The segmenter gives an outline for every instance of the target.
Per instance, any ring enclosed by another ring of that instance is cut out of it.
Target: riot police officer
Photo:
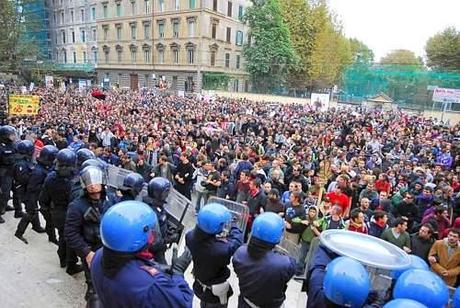
[[[135,172],[128,174],[123,180],[123,186],[120,190],[122,195],[119,201],[123,201],[136,200],[140,194],[144,186],[144,178],[138,173],[133,173]]]
[[[67,211],[71,198],[71,188],[72,180],[75,175],[76,165],[76,154],[69,149],[62,149],[57,153],[55,171],[50,172],[46,178],[39,199],[42,213],[44,213],[44,217],[50,217],[53,225],[58,231],[59,237],[58,248],[57,252],[60,260],[61,267],[67,267],[67,273],[71,275],[82,271],[81,266],[77,266],[77,260],[76,256],[67,246],[64,234],[64,229]]]
[[[101,222],[101,236],[104,247],[96,251],[90,266],[93,283],[102,304],[106,307],[148,307],[169,308],[192,307],[193,299],[193,293],[184,279],[183,274],[191,260],[190,253],[186,251],[183,255],[175,260],[172,267],[168,269],[150,260],[152,256],[149,247],[155,240],[157,220],[155,213],[144,203],[137,201],[126,201],[117,204],[110,208],[104,215]]]
[[[197,226],[191,231],[186,234],[186,244],[190,251],[193,257],[193,272],[195,279],[193,287],[195,295],[201,300],[201,307],[227,307],[228,298],[234,293],[227,279],[231,276],[228,267],[231,258],[234,253],[243,243],[243,233],[237,226],[233,224],[227,237],[221,238],[215,236],[223,231],[225,224],[229,223],[232,218],[230,211],[223,205],[215,203],[211,203],[203,207],[198,214],[197,221]]]
[[[24,214],[22,210],[22,204],[25,200],[24,199],[26,193],[26,189],[29,179],[31,173],[34,168],[34,163],[32,162],[32,158],[34,151],[34,144],[29,140],[21,140],[17,145],[17,156],[15,164],[13,168],[13,203],[15,212],[14,213],[14,218],[21,218]]]
[[[10,198],[10,193],[12,188],[13,176],[13,168],[15,161],[16,155],[16,151],[14,143],[17,138],[17,133],[15,128],[9,125],[5,125],[0,127],[0,223],[4,223],[5,221],[2,217],[8,207],[7,203]]]
[[[80,168],[85,161],[91,159],[96,159],[96,157],[94,153],[90,150],[86,148],[81,148],[83,149],[79,149],[76,153],[77,157],[77,167]]]
[[[85,297],[88,307],[98,307],[99,301],[92,284],[89,270],[89,266],[96,250],[102,246],[99,227],[104,208],[105,194],[104,188],[105,178],[103,171],[95,166],[88,166],[81,171],[80,177],[83,190],[83,195],[71,202],[69,206],[64,229],[66,241],[70,248],[74,250],[79,257],[81,258],[85,274],[87,289]]]
[[[17,147],[18,153],[22,155],[22,159],[17,161],[14,168],[14,181],[17,188],[15,192],[19,194],[19,200],[24,202],[26,206],[26,214],[22,216],[15,233],[16,237],[28,245],[27,241],[23,236],[24,232],[31,221],[33,230],[39,233],[44,233],[46,230],[41,227],[38,213],[38,205],[37,203],[42,184],[47,174],[46,169],[42,165],[32,163],[32,157],[34,150],[34,144],[28,140],[22,140]]]
[[[38,202],[40,195],[42,189],[47,175],[52,171],[54,167],[54,163],[56,156],[58,152],[58,148],[52,145],[47,145],[42,148],[39,154],[37,161],[40,167],[46,171],[45,177],[41,183],[40,190],[35,193],[37,193],[36,197]],[[49,212],[40,210],[45,220],[45,230],[48,236],[48,240],[54,244],[59,245],[56,236],[55,228],[53,225],[52,220],[50,216]],[[34,177],[33,183],[39,183],[39,176],[37,171],[37,177]],[[32,192],[31,198],[33,201],[34,196]],[[27,225],[24,227],[27,228]],[[33,192],[35,192],[34,188]],[[18,229],[19,231],[19,224]],[[26,207],[27,210],[27,204]]]
[[[157,216],[159,224],[160,233],[156,242],[152,247],[156,261],[163,264],[166,264],[165,253],[167,249],[167,244],[174,242],[177,239],[174,237],[178,236],[170,226],[168,222],[168,215],[164,207],[166,201],[171,189],[171,183],[166,178],[156,177],[149,181],[147,188],[148,196],[144,201],[150,206]]]
[[[276,214],[271,212],[266,212],[256,217],[252,226],[252,234],[247,245],[241,246],[234,255],[232,263],[236,274],[239,280],[240,296],[239,295],[238,307],[279,307],[283,304],[288,281],[292,278],[295,272],[296,262],[294,258],[275,252],[273,249],[281,240],[284,230],[284,222],[282,218]]]

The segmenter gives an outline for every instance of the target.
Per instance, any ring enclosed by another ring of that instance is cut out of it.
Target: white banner
[[[45,78],[45,83],[46,87],[53,87],[54,85],[54,80],[53,76],[50,76],[46,75]]]
[[[314,107],[315,109],[319,109],[323,111],[327,110],[329,107],[329,105],[330,95],[328,94],[312,93],[311,96],[311,103]]]
[[[433,90],[433,101],[435,102],[448,103],[460,103],[460,89],[439,88],[437,88]]]

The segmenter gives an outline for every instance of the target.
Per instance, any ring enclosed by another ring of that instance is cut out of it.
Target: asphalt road
[[[19,220],[13,218],[13,212],[7,212],[4,216],[6,223],[0,225],[0,306],[5,308],[24,307],[57,307],[61,308],[72,307],[85,307],[85,302],[83,298],[85,291],[84,277],[82,272],[73,277],[66,274],[64,270],[60,268],[56,252],[57,246],[48,242],[45,234],[38,234],[33,231],[29,227],[24,236],[29,242],[28,246],[13,236]],[[295,281],[290,281],[287,293],[287,299],[284,307],[293,308],[306,307],[306,298],[305,293],[300,293],[301,284]],[[235,293],[230,299],[228,307],[237,307],[238,281],[233,272],[230,281]],[[190,273],[192,266],[190,266],[185,276],[190,285],[194,280]],[[199,307],[199,301],[195,298],[193,307]]]

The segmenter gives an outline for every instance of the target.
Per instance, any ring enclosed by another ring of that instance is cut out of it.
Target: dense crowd
[[[103,100],[92,96],[90,92],[37,88],[33,93],[42,96],[40,112],[36,117],[11,117],[9,123],[18,129],[22,138],[34,141],[37,156],[44,145],[55,145],[60,149],[69,147],[74,150],[88,148],[99,158],[106,162],[141,174],[146,182],[155,177],[166,177],[181,194],[193,200],[196,211],[212,196],[233,200],[249,206],[248,231],[253,220],[263,212],[275,212],[284,219],[289,240],[299,245],[301,251],[297,266],[298,276],[304,272],[310,246],[322,231],[330,229],[346,229],[379,237],[423,259],[451,286],[456,286],[460,267],[460,251],[458,247],[460,220],[460,125],[448,126],[434,119],[427,119],[399,111],[366,110],[362,108],[333,108],[323,111],[304,105],[256,102],[245,99],[163,96],[148,92],[108,91]]]

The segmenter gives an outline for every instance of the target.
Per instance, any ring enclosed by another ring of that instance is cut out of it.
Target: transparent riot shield
[[[276,247],[276,250],[292,257],[297,260],[300,254],[300,244],[294,242],[290,240],[285,236],[284,235],[280,242]]]
[[[128,170],[112,165],[108,165],[107,172],[107,185],[113,187],[117,189],[121,189],[123,186],[123,182],[125,177],[129,174],[133,172],[133,171]]]
[[[232,215],[232,221],[236,223],[238,227],[244,234],[246,230],[247,223],[249,215],[249,210],[248,206],[229,200],[221,198],[215,197],[213,196],[208,199],[207,203],[216,203],[221,204],[228,208]],[[230,223],[224,227],[224,230],[229,231],[231,223]]]

